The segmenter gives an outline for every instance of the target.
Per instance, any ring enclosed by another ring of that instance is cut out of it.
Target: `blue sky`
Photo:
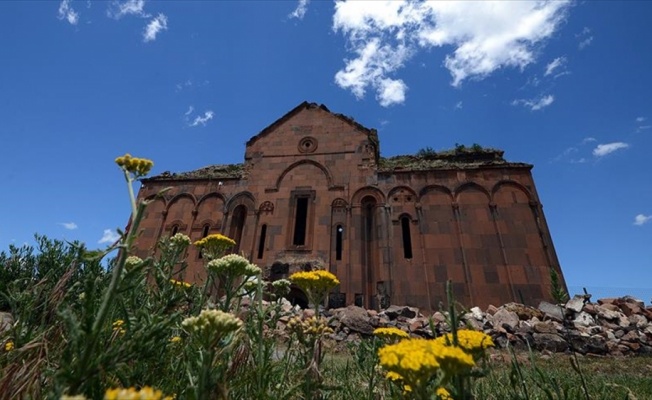
[[[535,180],[566,280],[575,293],[584,285],[596,296],[634,294],[649,302],[652,297],[652,185],[650,157],[652,146],[652,27],[652,2],[446,2],[394,1],[386,2],[314,1],[61,1],[0,1],[0,178],[4,185],[0,211],[0,248],[32,242],[34,232],[65,240],[81,240],[92,248],[102,247],[118,227],[124,226],[130,211],[123,179],[112,159],[127,152],[155,160],[154,173],[190,170],[211,164],[243,162],[244,142],[304,100],[326,104],[332,111],[349,115],[365,126],[379,130],[382,156],[413,153],[426,146],[444,150],[458,143],[499,147],[509,160],[533,163]]]

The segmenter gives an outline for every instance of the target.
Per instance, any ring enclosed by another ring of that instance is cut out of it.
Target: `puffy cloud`
[[[646,117],[640,116],[636,118],[636,122],[640,123],[646,121],[647,119]]]
[[[311,0],[299,0],[297,6],[293,12],[288,15],[288,17],[293,18],[298,18],[296,19],[302,20],[305,15],[307,11],[307,7],[310,1]]]
[[[168,29],[167,22],[167,18],[164,14],[160,13],[156,17],[150,20],[143,33],[143,38],[144,42],[149,42],[155,40],[159,32],[163,31]]]
[[[60,223],[58,224],[62,226],[66,229],[69,230],[74,230],[78,228],[78,226],[76,223],[72,222],[66,222],[64,223]]]
[[[597,157],[602,157],[621,149],[625,149],[629,147],[629,144],[622,142],[612,142],[614,143],[603,144],[599,144],[593,151],[593,155]]]
[[[647,216],[643,214],[638,214],[637,216],[636,214],[634,221],[634,225],[641,226],[650,221],[651,219],[652,221],[652,215],[647,215]]]
[[[465,80],[471,78],[483,78],[500,68],[513,67],[522,68],[535,61],[535,48],[551,36],[564,18],[570,2],[545,0],[534,2],[509,2],[497,1],[467,2],[404,0],[365,2],[346,0],[336,1],[333,19],[333,29],[347,36],[350,50],[355,54],[354,58],[345,60],[345,67],[336,74],[335,81],[340,87],[351,91],[358,98],[363,97],[367,88],[374,89],[381,104],[386,106],[404,102],[407,87],[402,80],[389,77],[394,73],[420,49],[452,45],[453,51],[445,57],[444,64],[453,77],[452,84],[457,87]],[[389,87],[391,95],[387,93]]]
[[[65,20],[72,25],[77,25],[79,18],[79,14],[72,8],[71,4],[71,0],[62,0],[59,6],[58,13],[58,19]]]
[[[144,13],[145,0],[128,0],[123,2],[116,1],[112,2],[108,10],[107,11],[107,15],[112,18],[119,19],[126,15],[135,15],[145,17],[149,17],[149,15]]]
[[[522,105],[529,108],[533,111],[537,111],[542,109],[550,105],[554,102],[554,96],[550,95],[546,95],[548,96],[543,96],[537,99],[519,99],[512,101],[512,105]]]
[[[120,235],[110,229],[105,229],[102,238],[97,242],[100,244],[108,243],[111,244],[115,243],[116,241],[120,239]]]
[[[545,71],[544,76],[547,76],[551,74],[556,70],[562,67],[563,67],[566,62],[566,58],[564,57],[560,57],[556,58],[546,66],[546,70]]]
[[[203,116],[200,115],[195,117],[195,118],[192,123],[188,124],[190,125],[188,126],[195,127],[199,125],[205,126],[208,122],[208,121],[212,120],[214,116],[214,112],[210,110],[205,112]]]
[[[591,137],[587,137],[583,139],[581,143],[584,144],[585,144],[597,141],[595,138]]]

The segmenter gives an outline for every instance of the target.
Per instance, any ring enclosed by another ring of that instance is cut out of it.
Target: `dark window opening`
[[[236,243],[232,250],[234,254],[238,254],[240,248],[241,242],[242,237],[246,219],[247,209],[245,205],[239,205],[234,209],[231,223],[229,235]]]
[[[307,226],[308,204],[309,197],[300,197],[296,199],[296,208],[295,221],[293,241],[293,245],[297,246],[301,246],[305,245],[306,234]]]
[[[403,245],[404,253],[404,259],[412,259],[412,249],[410,229],[410,222],[409,217],[406,216],[401,218],[402,236]]]
[[[204,238],[208,236],[210,228],[211,227],[207,224],[206,226],[205,224],[202,230],[202,234],[201,238]],[[199,257],[197,258],[201,259],[203,258],[203,257],[201,249],[199,252]]]
[[[171,231],[171,236],[173,236],[177,234],[179,230],[179,226],[177,225],[173,225]]]
[[[342,247],[343,231],[343,227],[339,224],[336,228],[336,260],[339,260],[338,261],[342,259]]]
[[[262,259],[264,252],[266,236],[267,226],[266,224],[263,224],[261,228],[260,236],[259,241],[257,257],[258,259]]]

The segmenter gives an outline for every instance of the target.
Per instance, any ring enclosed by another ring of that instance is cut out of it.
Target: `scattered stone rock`
[[[367,335],[371,335],[374,329],[370,322],[370,319],[365,309],[355,306],[349,306],[339,313],[339,318],[340,322],[353,331]]]
[[[543,301],[539,304],[538,308],[547,318],[552,319],[558,321],[563,321],[564,317],[564,312],[563,307]]]

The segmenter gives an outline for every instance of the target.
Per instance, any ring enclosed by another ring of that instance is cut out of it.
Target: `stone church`
[[[413,156],[381,157],[377,131],[364,127],[349,117],[331,112],[323,105],[303,102],[247,141],[243,164],[213,165],[183,173],[165,173],[143,180],[138,198],[151,200],[141,225],[142,232],[137,245],[139,255],[144,256],[155,250],[158,239],[180,232],[190,236],[193,241],[213,233],[223,233],[238,242],[232,251],[243,255],[262,268],[268,280],[285,278],[295,271],[322,268],[335,273],[342,283],[329,297],[330,306],[356,305],[377,309],[393,304],[415,306],[425,310],[437,310],[446,297],[446,281],[451,280],[456,300],[468,306],[498,305],[513,301],[536,305],[541,300],[550,300],[551,270],[555,270],[564,286],[563,277],[531,173],[532,165],[505,161],[500,150],[460,146],[446,153],[426,149]],[[193,246],[187,256],[189,266],[182,279],[199,282],[205,275],[202,257]],[[291,299],[300,303],[306,299],[298,289],[292,289]],[[167,186],[171,188],[161,198],[155,195]]]

